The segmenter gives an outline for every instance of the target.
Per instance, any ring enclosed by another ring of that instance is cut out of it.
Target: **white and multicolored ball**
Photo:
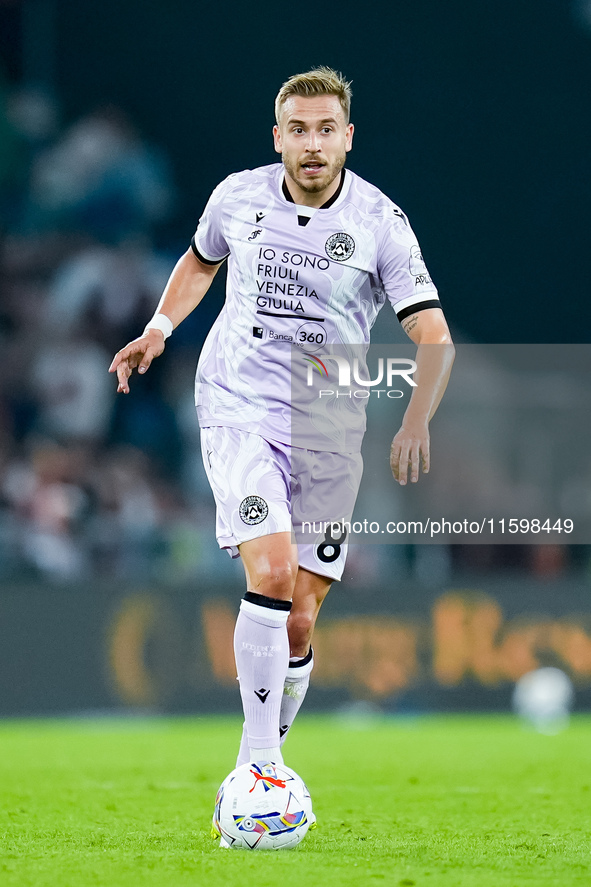
[[[241,765],[231,772],[221,785],[216,798],[213,824],[215,829],[220,835],[220,845],[225,848],[254,850],[280,850],[293,848],[300,843],[315,820],[309,791],[297,773],[288,767],[266,761]]]

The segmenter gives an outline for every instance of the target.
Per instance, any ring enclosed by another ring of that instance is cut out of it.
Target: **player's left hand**
[[[419,478],[419,470],[421,466],[424,474],[429,473],[430,463],[430,437],[427,423],[419,423],[411,425],[403,425],[393,439],[390,454],[390,465],[394,478],[401,486],[407,483],[409,465],[411,472],[411,482],[416,483]]]

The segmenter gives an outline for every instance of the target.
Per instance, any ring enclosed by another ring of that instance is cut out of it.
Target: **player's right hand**
[[[153,359],[161,355],[165,346],[164,334],[159,329],[149,329],[147,333],[129,343],[115,355],[109,368],[109,372],[116,372],[118,380],[117,392],[126,393],[130,391],[128,381],[134,369],[138,369],[138,373],[145,373],[149,367]]]

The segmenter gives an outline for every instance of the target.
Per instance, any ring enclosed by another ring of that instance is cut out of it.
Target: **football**
[[[213,825],[214,832],[220,837],[220,846],[225,848],[255,850],[281,850],[293,848],[300,843],[315,820],[309,791],[299,776],[288,767],[266,761],[260,761],[242,765],[231,772],[220,786],[216,798]]]

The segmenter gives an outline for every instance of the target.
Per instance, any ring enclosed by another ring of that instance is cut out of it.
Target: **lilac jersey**
[[[404,213],[375,187],[348,170],[342,170],[340,190],[319,210],[295,205],[285,185],[283,164],[279,163],[231,175],[215,189],[205,209],[191,244],[200,261],[214,265],[228,258],[226,303],[206,338],[196,375],[196,401],[200,426],[229,426],[256,433],[270,440],[291,444],[291,377],[293,352],[320,353],[328,345],[369,343],[370,330],[387,296],[400,319],[425,308],[440,307],[437,291],[424,264],[419,245]],[[320,442],[308,448],[331,449],[331,444]],[[362,430],[348,450],[360,447]]]

